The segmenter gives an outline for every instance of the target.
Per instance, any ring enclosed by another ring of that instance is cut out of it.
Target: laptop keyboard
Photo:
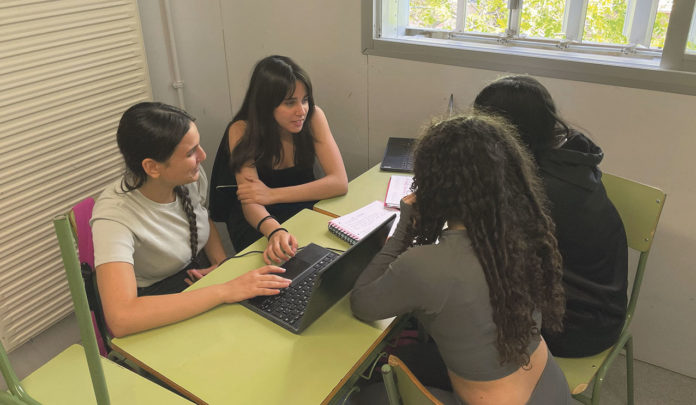
[[[306,307],[309,301],[315,281],[320,272],[340,255],[331,251],[312,267],[310,273],[299,282],[281,290],[278,295],[272,296],[257,297],[250,300],[256,307],[280,319],[294,327],[298,324],[305,312]]]
[[[412,152],[402,163],[401,168],[403,169],[412,170],[413,166],[413,162],[414,158]]]
[[[413,150],[416,140],[408,138],[389,138],[381,167],[384,170],[407,171],[413,171]]]

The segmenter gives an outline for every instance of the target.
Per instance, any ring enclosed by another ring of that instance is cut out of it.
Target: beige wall
[[[261,58],[273,54],[279,54],[291,57],[307,71],[312,81],[316,103],[324,109],[333,133],[337,140],[350,175],[356,176],[367,168],[367,156],[364,149],[368,139],[367,114],[366,58],[360,52],[360,24],[337,23],[344,21],[360,21],[360,8],[355,6],[345,7],[346,1],[331,1],[309,0],[287,2],[274,0],[258,2],[223,2],[222,13],[225,30],[225,41],[230,87],[235,110],[239,107],[247,87],[253,65]]]
[[[217,0],[187,1],[171,1],[172,24],[182,80],[186,110],[196,117],[202,145],[208,156],[203,165],[210,175],[216,151],[226,123],[230,118],[232,113],[229,87],[227,81],[227,67],[224,49],[223,22],[220,12],[220,5]],[[179,106],[176,91],[172,85],[174,78],[168,36],[164,24],[165,19],[161,1],[138,1],[149,67],[152,78],[151,83],[155,100]]]
[[[314,84],[317,103],[324,108],[352,178],[380,160],[388,136],[416,136],[420,127],[433,115],[446,112],[449,93],[454,93],[456,108],[467,109],[478,90],[502,73],[362,55],[360,47],[360,3],[356,1],[314,0],[248,2],[213,0],[194,2],[175,0],[172,4],[188,107],[198,118],[211,166],[222,129],[241,102],[254,61],[273,52],[290,56],[308,71]],[[696,258],[696,216],[693,212],[696,198],[692,153],[696,148],[696,97],[553,79],[539,78],[550,90],[564,116],[571,122],[584,128],[605,151],[604,170],[662,187],[669,195],[655,241],[634,325],[636,358],[691,376],[696,376],[696,354],[688,349],[696,339],[696,327],[691,321],[696,313],[696,272],[692,271]],[[158,2],[140,2],[154,94],[156,98],[176,104],[174,92],[168,87],[171,80],[162,36]]]

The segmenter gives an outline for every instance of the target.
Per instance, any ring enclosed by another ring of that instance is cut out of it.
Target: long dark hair
[[[314,141],[310,123],[315,107],[310,79],[306,72],[287,56],[272,55],[260,60],[255,67],[242,106],[231,122],[246,120],[246,128],[241,140],[231,153],[230,169],[234,172],[238,172],[244,164],[250,161],[258,168],[270,169],[282,161],[282,147],[279,135],[279,128],[273,115],[274,109],[295,92],[296,81],[302,82],[307,90],[309,108],[302,130],[293,137],[295,145],[294,164],[301,167],[311,167],[314,162]]]
[[[148,177],[142,165],[143,160],[149,158],[159,162],[165,162],[170,158],[195,119],[186,112],[173,106],[157,102],[142,102],[132,106],[122,115],[117,132],[117,143],[125,162],[125,171],[121,184],[121,189],[125,192],[129,192],[139,188],[144,184]],[[174,191],[181,201],[189,223],[190,239],[190,244],[192,255],[192,262],[196,258],[198,251],[198,240],[196,218],[187,187],[175,186]]]
[[[540,334],[532,315],[535,310],[541,310],[544,323],[551,330],[560,330],[565,306],[562,284],[561,258],[554,235],[554,225],[547,212],[545,195],[535,172],[535,166],[526,149],[519,144],[514,128],[501,119],[483,115],[472,115],[452,118],[429,126],[415,153],[414,180],[416,218],[412,230],[417,244],[432,244],[440,237],[445,221],[459,221],[465,226],[472,246],[483,269],[489,288],[490,301],[497,330],[497,347],[502,363],[510,362],[521,366],[528,365],[530,358],[527,348],[531,339]]]
[[[545,149],[551,148],[558,144],[559,136],[571,137],[571,131],[567,123],[559,116],[554,102],[548,90],[538,81],[531,76],[523,75],[514,75],[500,78],[486,86],[477,96],[474,103],[474,108],[503,116],[518,129],[521,138],[535,156]]]

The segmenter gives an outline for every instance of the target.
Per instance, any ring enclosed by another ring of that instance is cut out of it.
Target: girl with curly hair
[[[365,320],[375,320],[410,313],[419,320],[433,339],[442,358],[458,400],[470,404],[565,404],[571,402],[566,381],[540,335],[541,319],[551,328],[560,329],[564,308],[564,296],[561,284],[561,260],[553,234],[554,226],[546,211],[544,194],[536,176],[533,162],[518,141],[514,129],[500,119],[481,115],[453,117],[428,128],[415,153],[413,193],[402,200],[400,221],[394,234],[357,281],[351,296],[351,305],[356,316]]]

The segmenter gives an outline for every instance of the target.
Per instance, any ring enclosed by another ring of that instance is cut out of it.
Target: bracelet
[[[270,241],[271,238],[276,232],[281,231],[281,230],[289,233],[288,230],[282,227],[278,227],[280,228],[277,228],[268,235],[267,238]]]
[[[273,215],[269,215],[263,218],[257,223],[256,228],[257,232],[261,233],[260,228],[263,222],[270,218],[276,219]]]

